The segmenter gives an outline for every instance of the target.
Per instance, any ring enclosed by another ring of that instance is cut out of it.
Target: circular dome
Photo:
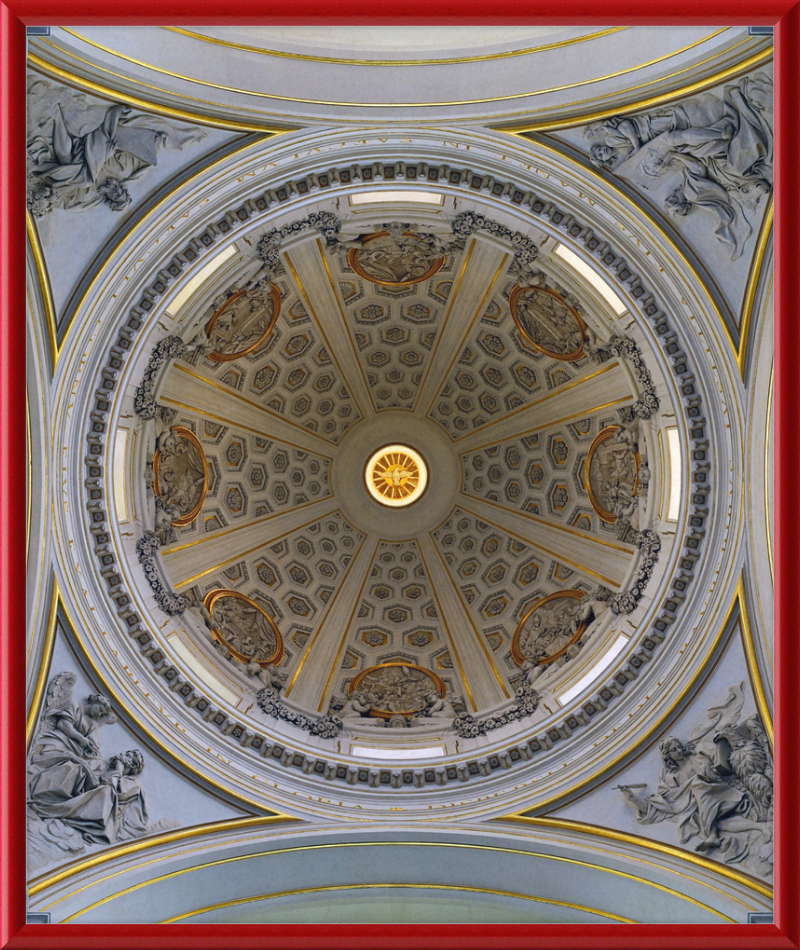
[[[205,774],[247,801],[337,818],[340,809],[385,810],[388,795],[406,812],[446,806],[470,815],[556,797],[586,780],[586,760],[600,768],[652,726],[703,659],[664,641],[676,612],[705,622],[711,604],[693,601],[691,583],[707,569],[728,577],[730,553],[708,569],[702,553],[728,524],[712,520],[716,489],[706,469],[688,497],[689,459],[722,417],[725,392],[707,388],[704,344],[678,336],[669,314],[688,298],[691,273],[663,256],[658,268],[639,247],[653,230],[641,208],[626,208],[621,239],[620,210],[597,188],[586,203],[586,178],[551,195],[549,181],[572,182],[573,165],[550,149],[537,151],[541,178],[530,170],[531,153],[476,132],[483,156],[470,167],[432,131],[401,147],[361,132],[343,135],[341,156],[302,152],[302,134],[221,160],[205,205],[188,186],[151,222],[160,242],[130,282],[112,257],[86,299],[112,316],[101,327],[107,350],[92,339],[92,358],[76,370],[76,412],[63,414],[63,445],[87,445],[70,463],[99,470],[108,450],[125,460],[126,481],[106,484],[108,515],[82,499],[88,525],[75,535],[83,563],[111,554],[91,578],[107,607],[92,621],[125,630],[117,657],[97,646],[98,669],[139,712],[165,748],[188,746]],[[394,181],[441,196],[441,203],[351,204],[350,197],[390,170]],[[419,280],[380,280],[377,259],[357,260],[378,238],[395,277],[414,271]],[[564,245],[590,262],[599,282],[591,283],[559,252]],[[603,717],[637,708],[647,694],[646,709],[609,734]],[[671,491],[669,445],[688,461]],[[391,699],[393,687],[418,697],[413,708]],[[262,309],[257,321],[243,305],[251,295]],[[416,671],[443,684],[436,697]],[[387,487],[376,499],[374,473]]]

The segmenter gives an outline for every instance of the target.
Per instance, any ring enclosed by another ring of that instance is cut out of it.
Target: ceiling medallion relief
[[[517,285],[511,292],[509,304],[514,320],[521,333],[537,350],[554,359],[566,362],[574,362],[583,358],[586,326],[578,311],[568,304],[559,292],[543,287],[524,288]]]
[[[371,456],[365,470],[365,481],[370,495],[381,504],[390,507],[404,507],[418,501],[425,492],[428,482],[428,468],[422,456],[416,450],[404,445],[394,444],[383,447]]]
[[[284,643],[280,632],[272,617],[257,603],[242,592],[228,589],[219,589],[208,593],[202,604],[211,617],[210,629],[219,642],[225,646],[234,658],[244,663],[255,663],[262,667],[279,664],[284,656]]]
[[[391,230],[384,230],[361,238],[359,247],[350,247],[347,258],[349,266],[362,278],[388,287],[403,287],[421,283],[433,277],[445,264],[447,254],[437,254],[435,243],[431,238],[395,227]]]
[[[210,349],[207,357],[216,362],[226,362],[235,360],[257,349],[266,339],[277,323],[281,306],[281,293],[274,284],[260,282],[254,288],[236,291],[213,315],[204,330]]]
[[[160,521],[168,521],[173,527],[181,527],[192,523],[202,509],[208,489],[208,470],[202,445],[191,430],[182,426],[175,426],[168,429],[159,440],[159,447],[152,458],[153,490],[158,500],[156,507],[161,516]]]
[[[586,486],[592,506],[604,523],[613,524],[627,516],[629,520],[637,510],[639,487],[646,486],[650,476],[647,464],[643,463],[638,444],[631,428],[613,425],[604,428],[593,441],[588,453],[585,469]]]
[[[679,574],[671,582],[676,592],[685,590],[692,577],[701,548],[707,500],[710,489],[707,474],[709,469],[707,452],[702,452],[706,423],[701,401],[693,382],[687,359],[667,321],[666,316],[637,277],[633,297],[640,297],[644,312],[654,320],[658,334],[682,384],[691,431],[697,451],[693,456],[693,469],[696,476],[692,499],[695,509],[690,520],[691,528],[686,540],[688,553],[681,561]],[[252,732],[244,725],[229,719],[225,713],[215,711],[210,702],[197,692],[197,687],[166,659],[163,651],[148,631],[142,628],[141,619],[131,608],[119,576],[112,577],[111,591],[120,615],[145,656],[149,657],[159,675],[167,681],[205,721],[213,720],[214,728],[233,736],[236,741],[243,742],[257,754],[266,755],[284,765],[320,771],[308,756],[284,756],[280,744]],[[668,602],[643,638],[638,652],[643,656],[628,675],[624,669],[615,675],[614,681],[600,687],[595,698],[585,703],[581,718],[594,716],[623,691],[624,684],[636,677],[638,669],[664,639],[681,601]],[[91,479],[101,478],[105,454],[105,441],[102,417],[109,407],[101,402],[97,406],[100,425],[91,425],[89,431],[89,480],[87,484],[90,517],[94,526],[93,531],[98,545],[108,544],[108,534],[104,531],[105,507],[92,492]],[[551,747],[554,742],[580,727],[582,722],[573,715],[565,719],[563,734],[554,726],[548,733],[512,748],[509,753],[510,762],[525,760],[534,752]],[[124,361],[126,353],[157,293],[149,291],[151,299],[143,298],[141,310],[134,307],[128,316],[122,338],[129,343],[112,355],[106,371],[116,374]],[[330,777],[351,782],[349,768],[340,776],[338,766],[333,765]],[[609,246],[598,239],[594,247],[601,247],[600,254],[610,252]],[[476,774],[490,774],[493,764],[482,770],[476,761]],[[438,775],[432,782],[443,784],[450,780],[449,768],[440,782]],[[547,213],[550,218],[559,211],[549,204]],[[453,779],[464,780],[459,771],[454,769]],[[616,267],[621,258],[614,253],[613,260]],[[533,208],[531,196],[524,204]],[[466,777],[472,774],[471,766],[467,771]],[[624,269],[624,261],[618,267]]]
[[[405,720],[418,717],[422,710],[435,705],[441,706],[446,694],[446,685],[441,678],[431,671],[410,663],[390,662],[371,667],[357,674],[350,683],[348,693],[348,702],[338,714],[346,724],[348,716],[355,712],[360,718],[366,706],[369,716],[389,721],[390,726],[405,725]],[[404,722],[396,722],[398,717]]]

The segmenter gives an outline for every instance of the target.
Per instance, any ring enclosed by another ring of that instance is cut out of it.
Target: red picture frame
[[[800,205],[800,177],[797,172],[800,5],[783,0],[706,0],[680,0],[667,6],[647,0],[573,0],[558,6],[538,0],[499,0],[490,4],[469,0],[439,0],[432,15],[430,3],[414,0],[402,4],[403,17],[378,16],[367,0],[295,0],[290,16],[275,14],[259,0],[239,0],[233,16],[221,0],[119,0],[113,5],[97,0],[11,0],[0,4],[0,421],[3,443],[0,453],[0,869],[0,948],[170,948],[348,948],[598,948],[800,948],[800,906],[796,885],[800,851],[800,755],[796,754],[800,725],[800,638],[797,634],[796,570],[800,560],[800,507],[796,491],[800,457],[796,418],[800,394],[797,354],[800,349],[800,321],[796,317],[800,255],[797,222]],[[775,925],[767,925],[425,925],[54,925],[26,924],[25,857],[25,783],[21,780],[25,759],[25,592],[19,574],[26,557],[26,454],[16,448],[25,430],[25,365],[18,355],[25,352],[25,81],[26,25],[155,25],[181,23],[194,24],[443,24],[740,25],[774,25],[776,94],[775,213],[776,300],[775,355],[775,743]]]

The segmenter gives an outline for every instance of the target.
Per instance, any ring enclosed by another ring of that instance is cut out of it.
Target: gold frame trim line
[[[574,858],[515,848],[452,842],[403,841],[367,841],[363,842],[345,842],[277,849],[233,856],[178,869],[138,883],[101,899],[85,907],[64,919],[63,923],[69,923],[86,913],[115,899],[159,882],[209,868],[251,859],[306,851],[329,850],[347,847],[433,847],[495,852],[525,856],[585,867],[601,872],[639,882],[689,902],[731,923],[736,923],[732,919],[697,900],[666,886],[630,873]],[[71,895],[66,895],[44,908],[50,907]],[[103,878],[90,883],[101,883]]]
[[[493,61],[544,52],[601,38],[627,29],[627,27],[615,27],[571,39],[523,49],[491,54],[433,59],[407,60],[366,60],[320,56],[283,51],[239,44],[176,27],[164,27],[166,30],[204,42],[237,50],[275,57],[301,61],[326,63],[336,65],[373,66],[411,66],[464,64],[476,62]]]
[[[575,909],[622,923],[635,924],[637,921],[594,908],[552,898],[547,898],[497,889],[463,885],[408,883],[385,883],[368,883],[325,885],[230,900],[192,911],[161,921],[162,924],[171,924],[215,910],[253,902],[304,894],[346,890],[389,889],[422,889],[434,891],[453,891],[490,894]]]
[[[517,135],[524,135],[530,132],[545,132],[571,128],[619,115],[626,115],[666,104],[706,90],[764,64],[774,58],[774,48],[770,46],[740,62],[717,73],[677,88],[667,93],[638,100],[627,105],[621,104],[610,108],[566,118],[545,120],[535,123],[530,123],[513,126],[490,126],[495,130]],[[647,83],[629,90],[617,91],[617,96],[651,84]],[[589,99],[574,104],[578,105],[596,100]],[[654,82],[662,82],[672,76],[666,76]]]
[[[194,826],[140,839],[122,846],[104,851],[70,865],[46,877],[35,879],[28,888],[28,893],[31,897],[65,880],[98,866],[127,855],[145,851],[158,846],[231,829],[255,828],[271,824],[303,821],[303,819],[278,815],[274,816],[251,817],[228,819],[203,825]]]
[[[59,585],[54,572],[51,576],[52,586],[46,631],[43,644],[36,681],[26,721],[26,750],[29,750],[40,711],[43,696],[51,664],[54,644],[57,619],[58,606],[63,604]]]
[[[762,222],[745,292],[740,331],[740,338],[737,356],[737,362],[741,378],[744,381],[746,359],[748,351],[748,344],[755,300],[767,247],[772,235],[774,219],[774,203],[771,195],[769,206]]]
[[[773,898],[773,890],[750,877],[734,870],[724,864],[707,859],[688,851],[637,835],[615,831],[607,828],[573,820],[548,817],[529,817],[521,815],[511,815],[494,821],[509,821],[537,827],[546,827],[562,830],[572,830],[626,844],[630,844],[677,858],[732,880],[756,892],[770,900]]]
[[[141,61],[103,46],[66,27],[60,28],[80,41],[126,62],[178,80],[231,93],[275,101],[350,108],[431,108],[470,105],[520,100],[602,82],[645,69],[692,50],[722,34],[728,27],[719,30],[694,43],[644,63],[608,74],[560,86],[503,96],[495,96],[476,99],[428,102],[393,102],[361,103],[299,97],[242,89],[191,77]],[[48,45],[77,59],[81,59],[49,41],[43,41]]]
[[[45,60],[29,49],[28,54],[28,65],[67,84],[90,92],[98,96],[151,112],[155,111],[166,116],[207,126],[241,132],[252,132],[270,135],[299,130],[299,126],[283,127],[279,128],[255,122],[243,122],[215,117],[168,106],[160,102],[144,99],[85,78],[62,68]],[[138,84],[165,94],[170,92],[142,83]],[[102,68],[73,56],[77,60],[98,69]],[[217,104],[201,100],[194,100],[212,106]]]
[[[26,229],[36,269],[39,286],[44,306],[53,372],[57,365],[60,354],[60,348],[57,341],[56,313],[51,286],[43,249],[34,219],[30,212],[26,209]]]
[[[748,670],[755,695],[757,707],[769,737],[770,744],[774,749],[774,731],[772,718],[767,701],[757,657],[749,615],[744,573],[743,571],[737,587],[737,594],[740,604],[741,629]]]

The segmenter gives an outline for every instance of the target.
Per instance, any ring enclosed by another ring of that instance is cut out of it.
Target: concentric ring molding
[[[742,510],[732,502],[733,484],[741,484],[741,447],[730,439],[741,413],[730,356],[705,313],[713,307],[709,296],[680,259],[653,259],[646,248],[652,221],[621,197],[612,204],[602,188],[587,192],[586,181],[573,180],[570,163],[549,147],[527,146],[506,136],[450,130],[442,134],[418,131],[336,134],[308,149],[302,135],[284,136],[278,143],[254,146],[216,165],[209,181],[197,178],[144,219],[104,265],[82,303],[72,333],[70,349],[58,368],[55,437],[68,478],[54,490],[62,588],[84,648],[118,702],[130,709],[152,736],[180,761],[195,762],[210,782],[256,805],[304,814],[368,817],[373,809],[384,810],[382,793],[337,783],[335,789],[296,769],[259,759],[227,737],[220,737],[207,752],[213,729],[187,708],[134,647],[106,591],[108,581],[99,573],[94,540],[86,525],[86,436],[106,361],[120,326],[162,265],[226,210],[311,170],[345,166],[359,160],[435,161],[514,181],[585,222],[619,249],[668,315],[677,309],[699,332],[679,343],[691,362],[710,431],[732,464],[711,486],[703,546],[720,556],[703,559],[681,611],[682,629],[693,631],[686,643],[667,641],[659,648],[641,685],[634,681],[614,700],[617,723],[625,720],[624,711],[638,708],[627,726],[608,736],[600,716],[569,739],[506,772],[505,768],[459,787],[455,806],[453,788],[426,788],[422,794],[391,790],[394,805],[433,817],[446,806],[451,814],[500,814],[560,797],[621,756],[649,731],[691,684],[706,657],[735,585]],[[151,352],[160,305],[156,303],[120,368],[110,422],[98,419],[105,435],[114,428]],[[116,566],[128,587],[133,605],[158,643],[162,618],[128,558],[122,530],[113,526]],[[534,227],[570,241],[549,219],[486,195],[493,217],[523,229]],[[658,361],[676,406],[681,399],[661,348],[653,345],[649,358]],[[629,331],[645,344],[655,339],[651,326],[635,311],[637,326]],[[660,602],[678,554],[677,544],[668,563],[660,564]],[[312,197],[290,201],[293,218],[315,208]],[[439,182],[435,189],[450,195],[470,195],[469,189]],[[98,608],[88,614],[80,594],[91,586]],[[651,605],[638,612],[651,618],[658,608],[655,588],[646,592]],[[283,746],[303,749],[302,736],[292,741],[279,734]],[[217,700],[228,721],[243,718]],[[686,459],[688,442],[684,421],[678,420]],[[111,483],[104,473],[96,484],[107,494]],[[504,745],[496,742],[482,748],[484,757]],[[259,723],[262,734],[270,735],[273,723]],[[678,532],[686,534],[686,503]],[[258,223],[275,221],[271,208]],[[548,728],[548,722],[537,724],[537,734]],[[321,749],[304,747],[316,757]]]

